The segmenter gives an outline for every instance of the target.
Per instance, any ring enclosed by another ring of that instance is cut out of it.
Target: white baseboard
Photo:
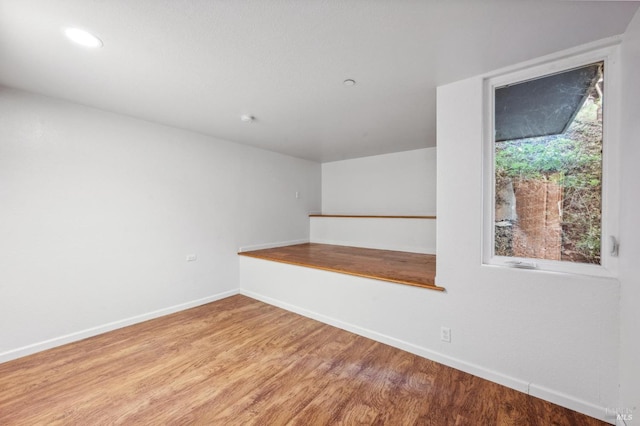
[[[587,415],[612,424],[615,424],[615,418],[607,417],[607,411],[605,407],[601,407],[555,390],[534,384],[531,384],[529,390],[529,394],[535,397],[542,399]]]
[[[483,378],[517,390],[526,393],[528,392],[528,383],[524,381],[475,365],[411,343],[346,322],[278,300],[248,290],[240,289],[241,294],[304,316],[371,339],[406,351],[431,360]]]
[[[219,300],[239,293],[238,289],[235,289],[214,295],[180,304],[113,322],[50,339],[0,353],[0,363],[5,362],[49,349],[59,346],[77,341],[128,326],[205,304]]]
[[[257,293],[243,289],[239,289],[241,294],[304,316],[400,349],[487,380],[545,400],[550,402],[585,414],[606,422],[612,423],[616,420],[606,416],[606,409],[559,392],[529,383],[523,380],[471,363],[374,331],[349,323]]]
[[[628,426],[628,423],[621,419],[616,419],[614,424],[617,426]]]
[[[367,243],[351,240],[337,240],[321,238],[314,238],[311,242],[315,243],[335,245],[366,248],[385,250],[398,251],[422,254],[436,254],[436,247],[422,247],[401,245],[397,245],[386,243]]]
[[[309,239],[299,239],[297,240],[293,240],[278,242],[258,244],[256,245],[243,246],[238,249],[238,253],[249,251],[273,248],[301,244],[309,243]]]

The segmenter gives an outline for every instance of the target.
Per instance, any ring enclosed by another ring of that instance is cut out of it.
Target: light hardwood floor
[[[125,424],[163,425],[172,424],[232,425],[509,425],[600,425],[605,423],[388,346],[242,296],[233,297],[5,363],[0,365],[0,425],[45,425],[66,424],[89,425]]]
[[[436,261],[435,255],[396,251],[314,243],[306,243],[288,246],[244,252],[239,253],[239,255],[341,273],[432,289],[442,291],[446,289],[435,285]]]

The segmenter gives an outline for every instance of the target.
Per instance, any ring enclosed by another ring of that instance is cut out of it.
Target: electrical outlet
[[[195,254],[188,254],[186,257],[186,261],[189,262],[196,261],[197,259],[197,255]]]
[[[450,343],[451,341],[451,329],[447,327],[441,327],[440,333],[441,339],[442,341]]]

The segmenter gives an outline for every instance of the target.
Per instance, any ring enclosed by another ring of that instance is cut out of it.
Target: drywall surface
[[[427,148],[416,150],[326,163],[322,164],[322,213],[327,214],[406,215],[435,215],[436,209],[436,148]]]
[[[0,90],[0,362],[107,329],[238,292],[238,247],[309,238],[308,212],[320,209],[320,164],[247,147],[180,130],[10,89]],[[186,262],[186,255],[196,254],[197,260]]]
[[[245,257],[240,258],[240,293],[394,346],[493,381],[599,418],[605,418],[605,407],[615,402],[616,378],[606,376],[615,366],[616,353],[604,357],[608,344],[615,343],[617,336],[603,336],[606,330],[616,329],[615,317],[606,311],[616,307],[616,297],[611,295],[613,285],[596,286],[586,284],[590,294],[573,297],[585,287],[585,283],[573,282],[556,290],[545,284],[517,281],[488,283],[470,278],[465,280],[466,286],[451,284],[444,293],[437,291]],[[440,341],[440,329],[443,325],[451,328],[451,344]],[[574,300],[580,307],[571,306],[566,300]],[[601,398],[597,394],[598,389],[608,393]]]
[[[482,154],[483,78],[481,76],[438,88],[437,229],[437,284],[446,288],[444,293],[313,270],[254,259],[241,259],[240,292],[385,342],[592,416],[612,422],[610,409],[618,404],[619,322],[620,283],[617,279],[481,266],[482,213]],[[442,326],[451,328],[452,343],[441,342],[439,333]],[[634,200],[630,218],[639,216],[638,202]],[[629,321],[634,320],[638,314],[629,312]]]
[[[446,287],[450,295],[463,309],[457,309],[456,326],[464,335],[459,345],[452,345],[452,355],[528,382],[530,393],[597,417],[606,416],[606,409],[617,403],[618,324],[619,282],[614,279],[485,266],[481,266],[482,204],[482,144],[483,78],[477,77],[438,88],[438,195],[439,217],[437,224],[438,239],[437,246],[437,284]]]
[[[310,217],[310,242],[390,250],[394,250],[430,254],[435,254],[436,246],[436,219],[380,218],[321,217]]]
[[[621,189],[620,252],[621,305],[620,310],[621,324],[620,335],[621,339],[620,356],[620,402],[617,406],[620,413],[626,415],[629,425],[640,424],[640,270],[638,261],[640,260],[640,227],[638,223],[640,215],[640,143],[640,81],[637,76],[640,65],[640,13],[636,13],[624,37],[621,54],[623,91],[621,137]]]

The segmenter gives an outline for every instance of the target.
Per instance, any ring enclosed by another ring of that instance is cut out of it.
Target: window
[[[483,261],[487,264],[595,275],[611,275],[617,248],[614,231],[616,225],[614,191],[616,178],[613,164],[615,141],[613,121],[615,116],[615,86],[611,83],[615,78],[615,47],[553,62],[487,79],[485,85],[487,101],[485,147],[485,200]]]

